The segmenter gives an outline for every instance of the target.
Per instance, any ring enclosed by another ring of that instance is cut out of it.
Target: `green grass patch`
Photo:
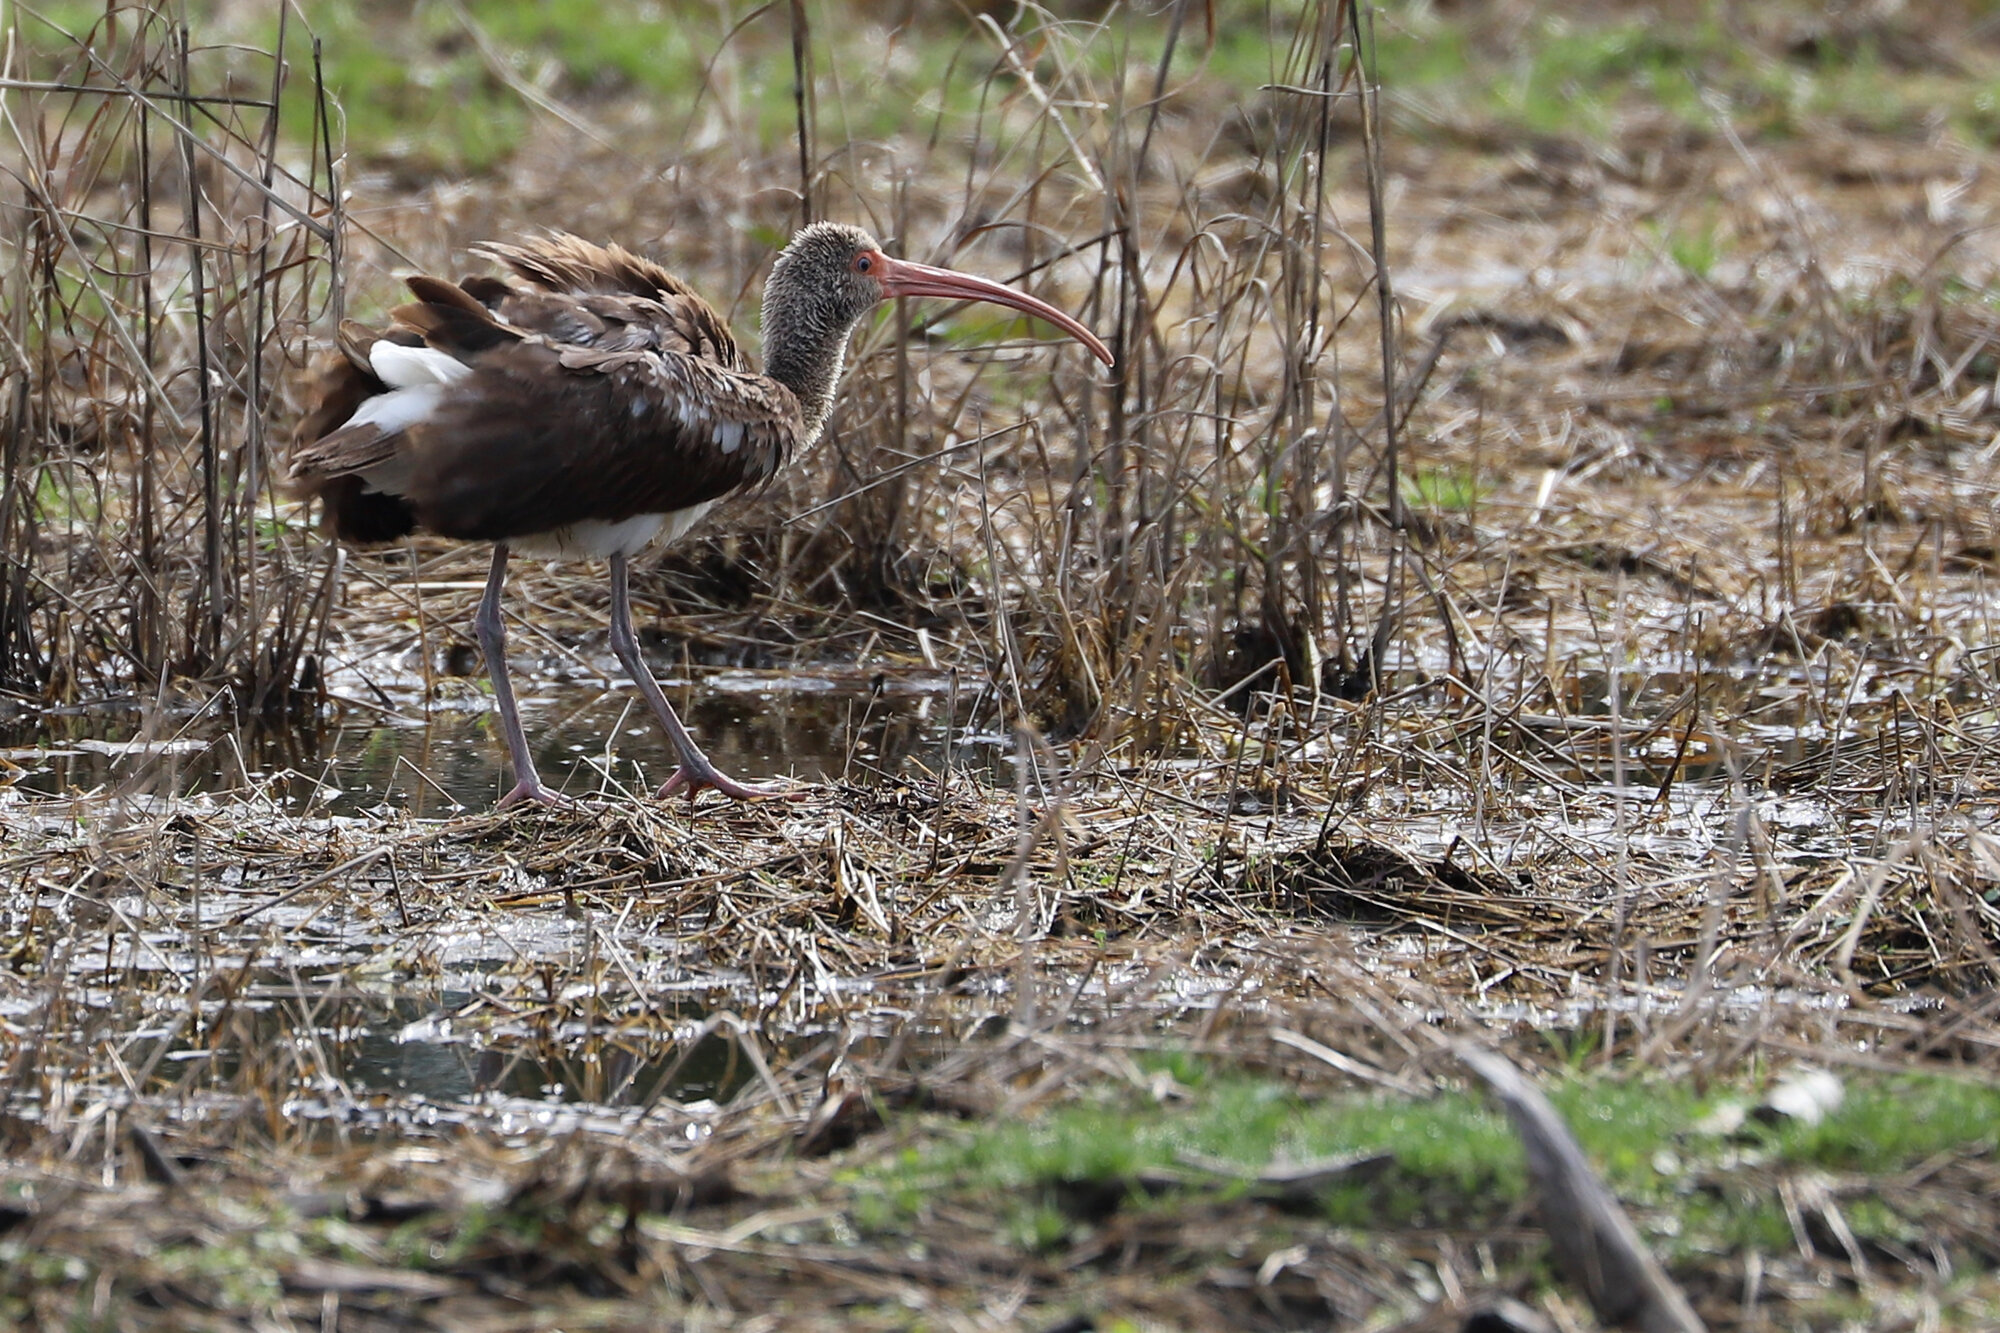
[[[784,147],[796,133],[791,15],[786,6],[676,6],[645,0],[471,0],[462,9],[433,0],[392,7],[370,0],[322,0],[294,14],[287,30],[281,121],[286,143],[298,149],[311,142],[317,113],[311,43],[319,40],[321,73],[336,109],[335,143],[358,162],[391,169],[407,181],[487,173],[522,146],[540,115],[523,86],[618,128],[623,109],[644,102],[661,140],[683,151],[720,127],[726,143],[752,154]],[[1073,107],[1150,98],[1171,27],[1163,13],[1113,11],[1109,19],[1059,18],[1033,7],[997,16],[1013,58],[991,30],[956,11],[910,10],[899,25],[859,0],[810,0],[804,9],[810,33],[818,139],[823,147],[916,140],[972,146],[998,158],[1050,130],[1042,109],[1044,96]],[[1164,88],[1170,106],[1213,115],[1256,99],[1260,86],[1283,79],[1299,18],[1293,6],[1225,5],[1216,24],[1187,23],[1175,42]],[[279,23],[271,7],[230,8],[215,0],[193,0],[186,6],[199,82],[260,92],[270,86]],[[62,29],[108,52],[113,31],[124,42],[140,27],[141,10],[120,8],[116,25],[103,23],[104,5],[65,0],[42,8]],[[56,26],[23,16],[27,47],[42,75],[78,58]],[[1039,88],[1031,94],[1019,66],[1030,69]]]
[[[1481,483],[1476,474],[1465,468],[1441,468],[1421,467],[1401,475],[1401,485],[1404,501],[1408,505],[1445,513],[1469,513],[1491,488]]]
[[[1816,1126],[1789,1122],[1769,1131],[1771,1146],[1783,1161],[1845,1171],[1876,1173],[1904,1170],[1943,1152],[1970,1149],[1990,1153],[2000,1150],[2000,1089],[1939,1078],[1912,1076],[1849,1085],[1840,1109]]]
[[[1747,24],[1720,0],[1663,15],[1585,14],[1547,3],[1522,15],[1485,6],[1384,8],[1374,15],[1375,69],[1403,105],[1433,109],[1405,127],[1617,141],[1623,120],[1639,109],[1702,130],[1721,112],[1745,133],[1796,134],[1827,120],[1877,133],[1910,132],[1942,120],[1973,142],[2000,142],[2000,77],[1975,49],[1961,52],[1962,64],[1914,67],[1887,54],[1922,38],[1921,18],[1896,16],[1821,40],[1793,40],[1828,26],[1807,6],[1777,6],[1798,20]],[[360,160],[398,167],[405,175],[478,174],[507,159],[540,116],[512,81],[585,109],[641,99],[657,108],[661,132],[671,139],[712,111],[746,151],[770,151],[794,134],[790,10],[662,5],[654,0],[470,0],[464,12],[433,0],[392,7],[366,0],[321,0],[292,25],[283,128],[296,144],[312,131],[310,37],[322,39],[325,80],[341,107],[347,149]],[[821,144],[892,142],[903,136],[984,145],[1004,154],[1023,125],[1046,132],[1032,97],[986,27],[918,6],[899,27],[857,0],[815,0],[808,4]],[[1032,7],[1004,16],[1010,42],[1048,97],[1079,103],[1141,102],[1151,94],[1171,25],[1165,14],[1114,10],[1108,20],[1056,18]],[[1232,3],[1181,29],[1166,76],[1167,104],[1183,114],[1224,115],[1264,98],[1263,85],[1296,80],[1297,7]],[[271,13],[197,0],[186,6],[201,62],[226,61],[246,89],[266,87],[277,24]],[[34,71],[64,59],[57,27],[104,45],[131,38],[142,12],[60,0],[18,19]]]
[[[529,126],[530,108],[497,76],[447,8],[419,5],[387,23],[351,4],[327,4],[313,11],[314,34],[321,41],[322,77],[342,119],[336,139],[364,161],[391,163],[411,175],[478,173],[494,166],[518,148]],[[309,143],[317,108],[314,89],[305,68],[296,64],[282,102],[282,125],[292,143]],[[270,44],[277,34],[274,25],[258,38]]]
[[[1710,128],[1719,113],[1744,133],[1789,137],[1831,120],[1849,129],[1888,134],[1917,132],[1941,118],[1974,142],[2000,142],[2000,83],[1977,52],[1964,52],[1963,67],[1892,60],[1884,49],[1922,44],[1922,18],[1885,15],[1877,25],[1830,32],[1823,12],[1797,5],[1770,6],[1764,23],[1749,23],[1720,2],[1663,15],[1592,17],[1565,6],[1543,5],[1522,19],[1483,7],[1383,11],[1378,17],[1378,64],[1385,87],[1433,113],[1412,119],[1406,127],[1421,132],[1440,124],[1450,130],[1618,142],[1622,120],[1640,110],[1699,131]]]
[[[100,513],[102,493],[94,484],[90,474],[77,467],[52,462],[41,468],[37,475],[34,494],[34,510],[38,520],[45,524],[94,521]]]
[[[1685,122],[1704,123],[1709,114],[1701,95],[1706,87],[1760,106],[1776,87],[1767,68],[1711,15],[1693,21],[1627,20],[1594,23],[1551,8],[1527,23],[1495,31],[1428,12],[1384,29],[1378,45],[1380,74],[1386,86],[1445,100],[1449,120],[1492,122],[1546,136],[1602,138],[1614,132],[1620,113],[1643,103]]]
[[[1080,1225],[1069,1205],[1081,1184],[1121,1187],[1196,1158],[1222,1159],[1248,1168],[1347,1154],[1391,1154],[1394,1165],[1373,1179],[1334,1187],[1321,1197],[1325,1220],[1358,1231],[1414,1227],[1474,1228],[1499,1222],[1527,1200],[1529,1180],[1512,1125],[1480,1097],[1454,1093],[1417,1101],[1381,1093],[1308,1094],[1284,1082],[1207,1069],[1184,1055],[1159,1063],[1159,1073],[1177,1086],[1176,1096],[1158,1101],[1129,1090],[1101,1089],[1030,1120],[924,1133],[892,1160],[842,1177],[855,1196],[852,1217],[862,1231],[878,1235],[919,1229],[923,1209],[947,1196],[995,1215],[1010,1241],[1037,1250],[1059,1245]],[[1682,1084],[1580,1077],[1555,1083],[1548,1093],[1607,1182],[1630,1206],[1676,1220],[1666,1228],[1666,1252],[1780,1250],[1792,1242],[1777,1183],[1788,1173],[1898,1173],[1949,1152],[1992,1154],[2000,1127],[2000,1090],[1938,1077],[1906,1075],[1850,1084],[1843,1104],[1818,1125],[1750,1120],[1730,1135],[1707,1129],[1723,1103],[1756,1103],[1755,1089],[1726,1088],[1700,1094]],[[1905,1244],[1922,1230],[1916,1221],[1879,1202],[1846,1210],[1847,1223],[1864,1239]],[[1189,1190],[1228,1196],[1245,1187],[1220,1181]]]

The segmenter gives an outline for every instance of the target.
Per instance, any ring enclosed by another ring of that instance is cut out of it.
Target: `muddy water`
[[[342,681],[338,705],[311,727],[232,726],[195,716],[154,716],[134,701],[0,719],[0,782],[28,795],[256,793],[295,813],[365,816],[396,812],[434,818],[488,807],[512,784],[488,687],[475,677],[441,677],[426,692],[420,680]],[[813,670],[725,671],[662,683],[707,752],[725,772],[748,781],[788,777],[815,784],[933,773],[942,762],[1010,786],[1012,738],[1001,729],[991,684],[928,671],[880,673],[830,668]],[[1668,773],[1695,784],[1727,776],[1717,725],[1731,733],[1740,761],[1790,763],[1818,744],[1862,734],[1865,706],[1829,715],[1827,685],[1802,671],[1789,682],[1662,669],[1622,673],[1615,721],[1610,678],[1599,672],[1571,676],[1567,697],[1509,706],[1507,682],[1497,682],[1492,739],[1528,751],[1544,769],[1572,782],[1607,781],[1621,768],[1634,783],[1658,782]],[[635,691],[618,683],[517,678],[524,723],[544,783],[570,795],[615,798],[649,794],[675,767],[664,737]],[[1427,697],[1461,703],[1436,680],[1412,676],[1384,690],[1410,706]]]
[[[196,717],[154,719],[134,702],[34,715],[0,727],[0,756],[15,768],[4,776],[20,794],[48,796],[122,792],[177,797],[254,791],[296,813],[367,815],[393,810],[434,817],[489,807],[510,784],[506,755],[488,693],[470,681],[451,681],[428,704],[404,690],[372,701],[352,696],[316,727],[234,727]],[[991,771],[1010,742],[992,732],[990,698],[980,687],[955,687],[944,673],[888,675],[731,672],[666,686],[698,740],[722,770],[745,780],[788,777],[810,782],[857,780],[935,770],[950,745],[955,768]],[[591,685],[523,681],[522,714],[537,766],[546,785],[573,795],[644,795],[659,785],[674,768],[670,748],[635,691]]]
[[[133,1036],[129,1054],[159,1088],[191,1076],[197,1084],[231,1087],[248,1062],[299,1052],[290,1116],[352,1124],[623,1113],[661,1098],[680,1105],[728,1100],[752,1075],[752,1064],[731,1032],[704,1027],[716,1014],[755,1005],[748,980],[710,960],[654,958],[643,1020],[625,1013],[598,1029],[494,1021],[492,970],[539,958],[561,972],[584,946],[568,919],[533,912],[482,914],[451,925],[435,971],[420,979],[383,970],[397,943],[376,916],[350,904],[284,903],[237,930],[227,924],[240,902],[199,903],[204,949],[255,963],[252,982],[226,1000],[211,993],[199,1013]],[[355,689],[315,727],[259,730],[199,717],[151,717],[134,703],[43,713],[0,725],[0,777],[15,798],[136,796],[230,800],[252,792],[295,815],[443,817],[487,809],[511,781],[490,698],[478,682],[459,678],[430,696],[404,685],[365,700]],[[724,770],[742,777],[864,782],[936,770],[948,747],[960,773],[1001,774],[1012,743],[993,729],[991,696],[940,673],[740,672],[663,683],[708,752]],[[523,717],[544,781],[571,794],[612,799],[651,791],[674,767],[669,748],[633,690],[531,679],[521,682]],[[187,932],[189,900],[155,890],[120,896],[117,908],[144,946],[116,948],[110,972],[103,951],[78,950],[69,991],[83,1010],[113,1011],[136,979],[140,992],[172,997],[201,964]],[[808,1026],[762,1043],[775,1054],[826,1038]]]

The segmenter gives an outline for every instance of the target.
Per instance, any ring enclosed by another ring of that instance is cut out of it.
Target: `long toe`
[[[566,807],[574,803],[571,799],[546,788],[538,781],[521,781],[497,802],[496,810],[503,811],[523,802],[531,802],[546,808]]]
[[[804,785],[783,781],[768,783],[744,783],[729,777],[710,765],[683,765],[659,789],[657,795],[661,800],[683,792],[692,800],[702,789],[713,789],[732,799],[743,801],[771,799],[804,799],[809,793]]]

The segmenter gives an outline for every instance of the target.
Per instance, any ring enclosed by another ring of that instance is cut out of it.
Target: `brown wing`
[[[600,246],[571,235],[559,234],[520,246],[488,243],[479,250],[507,266],[529,289],[491,281],[473,293],[507,323],[564,341],[598,346],[609,331],[596,325],[602,319],[628,336],[637,328],[649,329],[659,340],[653,347],[707,359],[726,368],[749,372],[753,369],[717,312],[685,283],[659,265],[616,245]]]
[[[292,466],[303,488],[324,498],[335,534],[366,541],[350,519],[365,502],[391,502],[422,528],[457,538],[496,540],[543,532],[585,520],[613,521],[700,504],[768,479],[790,454],[804,428],[792,391],[753,371],[716,313],[663,269],[621,250],[560,237],[526,246],[489,248],[520,279],[410,280],[417,301],[396,311],[389,338],[447,353],[472,371],[449,385],[425,420],[393,434],[345,423],[363,398],[389,390],[373,373],[360,336],[347,336],[349,370],[301,431]],[[377,513],[370,534],[392,526]]]
[[[492,257],[513,271],[520,279],[543,290],[571,295],[625,295],[658,298],[662,295],[699,297],[691,287],[660,265],[614,244],[601,246],[570,234],[558,233],[519,246],[491,242],[476,247],[477,252]]]
[[[474,368],[430,420],[410,430],[398,460],[410,469],[401,493],[425,528],[452,538],[496,540],[543,532],[586,520],[615,521],[690,507],[767,480],[789,455],[803,429],[798,403],[788,389],[762,376],[737,373],[696,358],[650,351],[607,352],[532,337],[466,358]]]

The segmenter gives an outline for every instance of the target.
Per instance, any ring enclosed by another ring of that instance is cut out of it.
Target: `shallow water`
[[[252,1026],[272,1042],[289,1041],[301,1029],[314,1032],[316,1051],[345,1098],[364,1098],[371,1094],[421,1098],[436,1103],[467,1102],[486,1097],[613,1107],[639,1105],[661,1096],[677,1101],[727,1100],[755,1075],[753,1069],[727,1035],[700,1031],[701,1007],[671,1000],[652,1004],[653,1029],[645,1033],[608,1031],[512,1034],[516,1039],[495,1045],[492,1034],[472,1035],[452,1017],[483,998],[472,992],[446,989],[430,997],[372,995],[335,989],[320,992],[270,989],[248,1001],[262,1010]]]
[[[131,931],[111,956],[82,950],[72,964],[70,995],[86,1009],[107,1013],[124,1005],[135,973],[193,975],[249,967],[257,978],[228,1000],[213,995],[177,1020],[180,981],[157,974],[139,988],[168,1005],[129,1048],[137,1066],[156,1054],[154,1082],[231,1085],[242,1062],[290,1051],[298,1071],[289,1113],[306,1120],[416,1114],[439,1118],[638,1108],[662,1097],[680,1105],[727,1101],[754,1073],[737,1038],[702,1026],[713,1014],[754,1004],[745,978],[701,960],[651,959],[643,1016],[612,1006],[591,1029],[496,1018],[493,971],[540,959],[565,973],[581,946],[568,917],[534,912],[480,915],[425,931],[436,969],[403,974],[393,922],[359,901],[280,903],[237,928],[229,922],[243,907],[222,870],[213,901],[135,891],[113,901]],[[202,717],[157,718],[133,703],[44,712],[0,727],[1,776],[18,796],[260,797],[292,815],[376,817],[396,810],[430,818],[487,809],[512,780],[484,682],[451,677],[427,708],[420,688],[383,691],[375,707],[353,697],[316,727],[254,729]],[[713,760],[746,781],[785,776],[814,784],[935,773],[949,745],[955,770],[991,774],[1004,767],[1012,741],[992,730],[990,694],[954,686],[946,673],[728,672],[663,685]],[[533,679],[523,682],[523,719],[545,783],[574,795],[648,793],[674,768],[669,747],[635,690]],[[809,1021],[777,1038],[772,1054],[825,1039]]]
[[[373,674],[343,673],[334,706],[311,726],[236,726],[200,716],[153,714],[134,699],[0,720],[0,782],[28,795],[143,793],[164,796],[255,793],[291,812],[365,816],[397,811],[431,817],[487,808],[513,783],[489,687],[474,674],[424,678],[403,661]],[[943,762],[1010,787],[1013,739],[998,722],[997,698],[989,682],[938,671],[867,671],[830,665],[765,671],[725,670],[662,680],[663,687],[710,757],[728,774],[748,782],[786,777],[816,783],[934,774]],[[1829,717],[1829,685],[1802,667],[1775,683],[1768,674],[1692,673],[1662,664],[1619,673],[1615,723],[1611,676],[1587,672],[1571,676],[1566,698],[1550,701],[1539,682],[1487,680],[1494,707],[1485,737],[1531,758],[1544,772],[1582,785],[1612,779],[1621,769],[1632,784],[1701,784],[1728,778],[1728,762],[1716,726],[1723,717],[1739,763],[1784,766],[1816,747],[1867,733],[1873,698],[1851,697]],[[563,663],[565,677],[516,675],[524,724],[544,784],[571,795],[642,796],[657,788],[675,768],[670,749],[645,704],[608,662]],[[1412,675],[1390,682],[1382,693],[1412,708],[1432,699],[1457,711],[1462,701],[1436,676]],[[1323,741],[1335,752],[1345,744],[1338,725]]]
[[[383,696],[380,705],[351,698],[332,716],[310,727],[235,727],[197,717],[168,718],[148,726],[146,711],[133,702],[34,715],[0,727],[0,756],[17,769],[6,776],[21,794],[51,796],[121,792],[173,796],[254,792],[296,813],[361,815],[396,810],[427,817],[490,806],[512,783],[490,695],[479,682],[455,678],[427,708],[420,698]],[[990,772],[1011,743],[991,733],[990,695],[978,688],[955,688],[945,673],[885,674],[733,671],[665,687],[697,739],[722,770],[747,782],[776,778],[823,782],[935,772],[950,744],[954,768]],[[591,684],[524,682],[520,711],[537,766],[547,786],[573,795],[650,793],[674,770],[671,748],[635,690]]]

